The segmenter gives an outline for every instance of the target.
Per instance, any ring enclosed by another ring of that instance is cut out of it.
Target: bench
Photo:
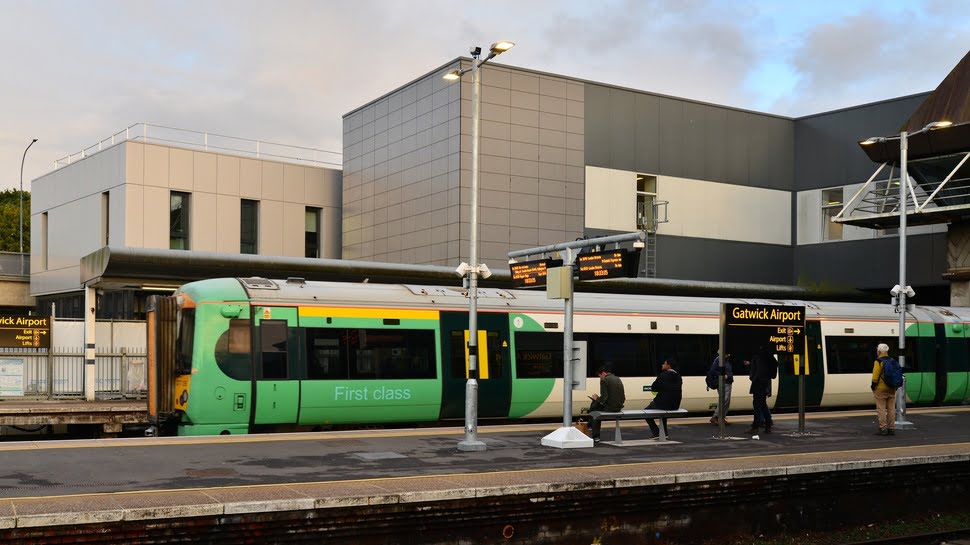
[[[674,418],[686,416],[689,412],[685,409],[668,410],[658,409],[644,409],[640,410],[622,410],[618,412],[592,411],[588,414],[591,420],[604,421],[612,420],[616,422],[615,431],[614,444],[618,445],[622,445],[622,440],[620,424],[620,420],[644,420],[648,418]],[[660,427],[660,435],[658,441],[668,441],[663,424]]]

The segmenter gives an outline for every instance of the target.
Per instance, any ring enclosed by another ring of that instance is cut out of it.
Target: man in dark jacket
[[[772,416],[767,404],[767,399],[771,394],[771,380],[777,376],[778,363],[773,354],[762,346],[753,357],[749,371],[749,377],[751,381],[749,392],[753,397],[754,416],[752,425],[748,432],[753,434],[757,433],[763,425],[765,433],[771,433],[773,424]]]
[[[674,410],[679,409],[682,398],[682,378],[676,370],[676,361],[672,358],[666,358],[662,366],[662,371],[652,385],[651,390],[656,396],[645,409],[651,409]],[[646,419],[654,438],[660,437],[659,428],[656,423],[655,419]],[[661,418],[665,436],[667,433],[667,418]]]
[[[620,378],[613,374],[609,364],[604,364],[598,368],[597,374],[600,379],[600,394],[594,394],[588,397],[592,400],[588,412],[598,411],[609,412],[617,412],[623,409],[625,401],[625,392],[623,384]],[[589,425],[592,438],[597,442],[600,438],[601,423],[597,420],[590,419]]]

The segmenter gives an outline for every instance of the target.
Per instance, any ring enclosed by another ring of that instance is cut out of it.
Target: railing
[[[0,275],[13,276],[29,276],[30,272],[30,253],[8,252],[0,252]]]
[[[205,132],[141,123],[136,123],[78,152],[56,160],[53,166],[55,170],[125,141],[137,141],[170,144],[196,149],[235,153],[253,157],[295,162],[320,166],[342,167],[342,154],[338,152],[250,139]]]
[[[47,399],[51,400],[84,399],[84,350],[80,347],[59,347],[48,349],[0,349],[0,361],[4,367],[4,390],[0,395],[0,399]],[[100,399],[140,399],[146,397],[147,359],[144,348],[122,349],[111,352],[100,352],[96,354],[96,396]],[[9,368],[18,364],[22,366],[22,395],[18,395],[16,385],[9,382],[17,373],[10,373]]]

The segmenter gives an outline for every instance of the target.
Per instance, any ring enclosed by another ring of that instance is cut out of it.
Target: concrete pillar
[[[85,349],[84,382],[84,390],[85,400],[90,401],[95,401],[96,379],[96,336],[95,332],[96,322],[96,295],[95,288],[91,287],[84,287],[84,300],[85,318],[84,327]]]
[[[963,307],[970,306],[970,222],[956,222],[949,225],[947,235],[947,270],[943,276],[951,282],[951,290],[950,305]]]

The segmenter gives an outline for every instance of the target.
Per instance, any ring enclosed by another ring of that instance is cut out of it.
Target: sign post
[[[803,347],[807,348],[807,341],[805,335],[805,307],[788,305],[721,303],[721,331],[720,352],[722,371],[719,381],[719,406],[723,407],[723,368],[728,336],[733,334],[735,338],[742,338],[750,346],[763,347],[774,353],[792,354],[795,365],[795,372],[799,377],[799,423],[800,433],[804,433],[804,375],[800,374],[801,355]],[[723,414],[719,414],[720,423],[718,439],[725,439]],[[806,358],[805,363],[806,374],[808,370],[808,362]]]
[[[543,279],[547,287],[547,299],[562,299],[564,304],[563,363],[563,426],[542,438],[541,445],[559,448],[581,448],[594,446],[593,440],[572,426],[572,390],[577,389],[581,382],[574,377],[574,363],[578,357],[584,357],[584,351],[573,343],[573,298],[574,266],[577,260],[576,250],[588,247],[631,241],[645,241],[646,233],[640,232],[602,237],[509,252],[508,257],[512,259],[555,252],[561,252],[562,261],[547,259],[521,263],[511,262],[514,277],[517,273],[523,285],[538,285],[539,278]],[[579,280],[609,278],[627,275],[631,270],[626,250],[618,249],[610,251],[579,255]],[[559,261],[560,267],[551,267],[554,261]],[[516,274],[515,265],[522,265]],[[586,274],[583,263],[587,265]]]

